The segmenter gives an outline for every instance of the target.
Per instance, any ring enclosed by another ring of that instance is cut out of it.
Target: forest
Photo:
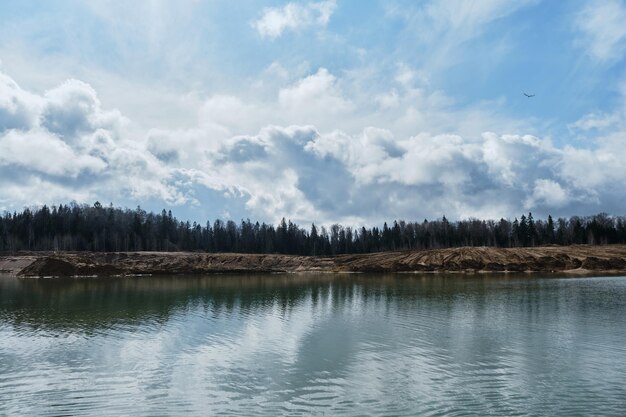
[[[471,219],[450,222],[444,217],[432,221],[410,222],[398,220],[376,227],[351,228],[335,224],[328,227],[312,225],[305,228],[284,219],[277,225],[242,220],[240,222],[217,220],[202,225],[178,220],[171,212],[164,210],[157,214],[138,208],[134,210],[110,206],[106,207],[97,202],[93,206],[74,203],[50,207],[26,208],[20,212],[5,212],[0,218],[0,252],[29,251],[187,251],[294,254],[303,255],[327,255],[472,246],[519,247],[551,245],[589,244],[594,245],[626,243],[626,217],[610,216],[604,213],[585,217],[534,219],[531,212],[514,219],[487,220]]]

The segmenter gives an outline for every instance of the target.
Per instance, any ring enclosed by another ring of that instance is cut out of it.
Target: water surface
[[[525,276],[363,275],[226,275],[201,277],[37,280],[0,277],[0,415],[286,415],[624,415],[626,408],[626,277],[566,278]]]

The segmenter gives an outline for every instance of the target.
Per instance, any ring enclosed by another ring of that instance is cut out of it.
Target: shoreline
[[[564,273],[570,275],[579,275],[604,272],[609,273],[626,272],[626,245],[608,245],[602,246],[574,245],[521,248],[465,247],[456,248],[328,256],[324,257],[268,254],[173,252],[27,252],[0,255],[0,273],[22,277],[122,276],[245,273],[361,273],[489,273],[525,272]]]

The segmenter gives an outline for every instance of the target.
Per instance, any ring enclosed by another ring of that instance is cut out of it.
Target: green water
[[[626,277],[567,278],[416,275],[253,275],[162,278],[28,280],[0,277],[0,415],[268,415],[625,415],[626,407]]]

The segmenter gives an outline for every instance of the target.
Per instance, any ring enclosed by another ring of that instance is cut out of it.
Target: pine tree
[[[527,220],[525,215],[522,215],[520,219],[518,231],[518,239],[523,247],[528,246],[529,242],[528,225]]]
[[[555,231],[554,222],[550,214],[548,217],[546,228],[546,232],[545,243],[553,244],[555,240]]]
[[[535,246],[536,241],[537,239],[537,235],[536,226],[531,212],[529,212],[528,215],[528,229],[527,234],[528,232],[527,242],[529,246]]]
[[[519,222],[517,218],[515,218],[513,223],[512,226],[511,233],[511,237],[513,242],[513,246],[515,247],[520,246],[521,243],[519,237],[520,237]]]

